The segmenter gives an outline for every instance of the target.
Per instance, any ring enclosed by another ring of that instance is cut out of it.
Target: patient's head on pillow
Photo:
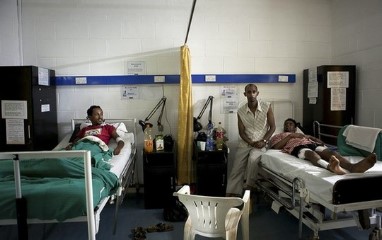
[[[285,128],[285,124],[288,122],[291,122],[295,128],[295,132],[298,133],[303,133],[304,135],[304,130],[300,124],[300,123],[295,120],[292,118],[285,119],[287,120],[277,122],[276,126],[276,130],[275,131],[272,135],[273,136],[280,133],[285,132],[286,132]]]
[[[302,132],[299,128],[299,123],[297,123],[294,119],[290,118],[289,118],[284,121],[284,132],[298,132],[302,133]]]

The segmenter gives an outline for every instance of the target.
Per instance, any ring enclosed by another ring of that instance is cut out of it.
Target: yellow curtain
[[[192,159],[193,137],[193,122],[192,99],[192,83],[190,69],[190,56],[189,49],[187,45],[183,45],[181,48],[180,90],[179,98],[178,113],[178,117],[177,158],[178,185],[186,184],[190,184],[192,180]]]

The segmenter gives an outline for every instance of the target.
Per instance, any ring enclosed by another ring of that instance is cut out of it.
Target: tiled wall
[[[302,121],[302,69],[327,64],[357,64],[359,79],[357,97],[358,124],[381,127],[381,112],[376,100],[381,91],[379,78],[381,70],[381,32],[378,27],[382,16],[380,1],[312,0],[308,1],[296,0],[240,0],[236,1],[221,0],[197,1],[187,42],[191,52],[191,73],[196,74],[286,73],[296,74],[296,84],[259,84],[260,97],[264,99],[287,99],[294,102],[294,115],[298,121]],[[127,61],[145,61],[147,74],[179,74],[179,51],[185,40],[192,2],[188,0],[104,1],[53,1],[23,0],[22,23],[23,61],[25,65],[36,65],[54,69],[59,76],[93,75],[102,76],[127,74]],[[155,93],[151,92],[151,86],[139,86],[144,94],[137,100],[121,100],[120,93],[121,86],[58,86],[58,118],[61,138],[69,131],[69,119],[84,117],[86,110],[92,103],[103,106],[107,118],[134,117],[143,120],[164,94],[168,98],[166,113],[162,120],[167,130],[176,136],[177,116],[178,86],[165,84],[157,86]],[[0,2],[0,65],[17,65],[20,61],[17,41],[17,7],[13,0],[5,0]],[[194,116],[198,115],[207,97],[212,94],[215,98],[213,118],[215,122],[221,121],[229,133],[231,152],[229,159],[233,160],[237,136],[237,122],[235,114],[221,114],[220,86],[215,84],[193,84]],[[242,93],[245,84],[235,84],[240,100],[246,101]],[[207,111],[201,121],[207,122]],[[156,122],[157,114],[152,121]]]

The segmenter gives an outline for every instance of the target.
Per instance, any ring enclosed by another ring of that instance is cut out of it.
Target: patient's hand
[[[120,153],[121,149],[117,148],[115,148],[113,152],[114,155],[118,155]]]
[[[71,143],[65,147],[65,150],[72,150],[72,148],[73,144]]]

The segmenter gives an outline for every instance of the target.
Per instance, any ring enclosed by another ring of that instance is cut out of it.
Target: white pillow
[[[116,129],[117,133],[120,137],[124,137],[125,133],[128,133],[128,131],[125,124],[122,122],[118,123],[114,123],[110,124],[113,125]]]
[[[84,122],[80,124],[80,129],[84,129],[82,128],[92,125],[92,123],[90,122]]]
[[[297,127],[296,129],[296,133],[300,133],[304,134],[304,133],[301,129]]]
[[[282,132],[284,131],[283,128],[284,127],[276,127],[276,129],[274,133],[273,132],[272,136]],[[297,127],[296,129],[296,133],[300,133],[304,134],[304,133],[301,129]]]

